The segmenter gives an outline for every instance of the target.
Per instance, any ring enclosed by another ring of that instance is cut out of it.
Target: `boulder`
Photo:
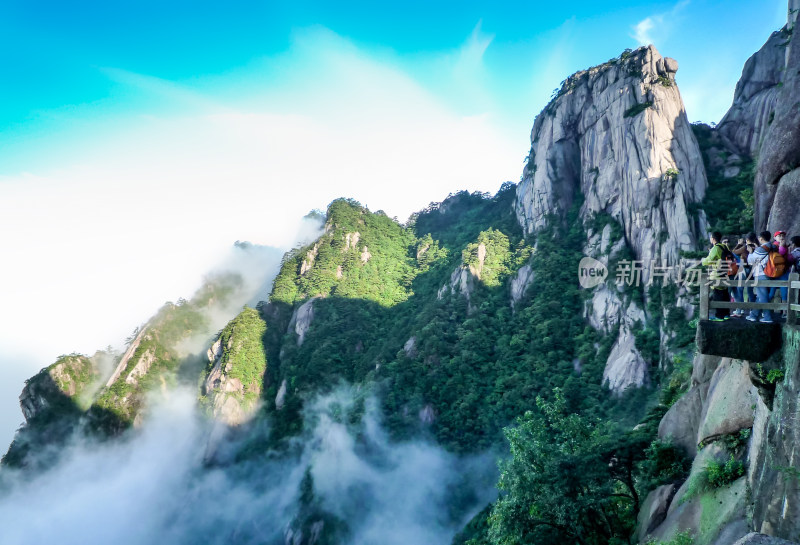
[[[620,330],[619,336],[610,353],[603,375],[603,382],[617,395],[621,395],[628,387],[641,387],[647,380],[648,376],[647,371],[648,365],[639,353],[635,346],[635,340],[633,335],[625,324]]]
[[[797,545],[797,543],[755,532],[751,532],[746,535],[735,542],[733,545]]]
[[[658,430],[658,437],[663,440],[669,440],[673,444],[682,448],[688,456],[694,457],[697,450],[697,435],[699,423],[703,408],[703,396],[699,387],[693,387],[674,403],[661,420]]]
[[[754,420],[754,409],[758,395],[749,378],[749,366],[747,362],[724,358],[716,370],[709,384],[708,393],[705,401],[696,439],[697,443],[706,443],[723,435],[735,433],[743,429],[752,427]]]
[[[636,537],[639,541],[643,541],[646,535],[653,531],[663,522],[666,517],[669,505],[673,498],[677,489],[676,484],[666,484],[658,487],[649,493],[642,504],[638,516]]]

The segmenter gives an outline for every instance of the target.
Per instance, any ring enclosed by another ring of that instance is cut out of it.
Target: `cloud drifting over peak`
[[[346,545],[427,543],[446,545],[469,517],[493,499],[496,471],[490,457],[459,458],[427,443],[391,443],[380,426],[374,399],[362,399],[367,410],[359,425],[345,424],[359,394],[356,389],[344,386],[328,395],[311,401],[305,415],[307,430],[297,441],[298,449],[231,466],[206,467],[202,461],[211,428],[197,412],[193,392],[177,390],[156,401],[143,427],[119,441],[93,445],[77,440],[65,451],[56,467],[31,479],[8,474],[0,495],[0,520],[4,545],[115,543],[121,545],[180,544],[283,544],[285,534],[301,530],[302,523],[318,523],[323,512],[347,523]],[[313,478],[314,509],[304,522],[300,500],[300,483],[307,470]],[[453,494],[462,501],[454,507]]]

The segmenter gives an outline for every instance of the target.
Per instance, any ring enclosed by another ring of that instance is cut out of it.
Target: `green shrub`
[[[674,86],[672,81],[669,77],[663,76],[659,76],[657,79],[658,83],[665,87],[670,87]]]
[[[624,112],[623,117],[626,118],[633,117],[641,113],[647,109],[653,106],[653,102],[651,101],[642,103],[638,103],[629,108]]]
[[[743,462],[735,460],[733,452],[731,453],[729,459],[724,463],[716,461],[709,462],[705,469],[705,475],[708,485],[712,488],[719,488],[728,485],[744,475],[745,469]]]
[[[665,172],[664,176],[668,179],[673,181],[677,180],[679,174],[679,170],[673,167],[669,167]]]
[[[657,541],[652,538],[646,542],[646,545],[694,545],[694,539],[690,532],[688,530],[678,533],[672,540],[666,541]]]
[[[677,482],[685,478],[689,473],[691,466],[691,461],[680,448],[667,441],[656,439],[650,445],[645,452],[646,456],[640,467],[643,477],[647,482],[645,488],[649,489],[665,484]]]
[[[784,371],[780,369],[771,369],[767,374],[766,381],[773,384],[784,379]]]

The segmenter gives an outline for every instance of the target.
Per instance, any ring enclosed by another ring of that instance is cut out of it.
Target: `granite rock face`
[[[663,522],[666,517],[668,508],[676,492],[676,484],[661,485],[648,494],[640,509],[637,523],[638,529],[636,537],[639,541],[643,541],[648,534],[654,530]]]
[[[515,208],[519,222],[529,234],[546,224],[548,214],[565,214],[580,193],[585,197],[580,216],[585,219],[602,212],[610,215],[622,228],[624,237],[637,259],[677,263],[679,250],[694,250],[701,228],[688,212],[688,205],[702,201],[707,184],[700,151],[690,127],[674,77],[677,63],[660,55],[653,46],[636,50],[616,61],[576,73],[566,80],[559,94],[534,121],[529,159],[518,188]]]
[[[293,313],[288,327],[288,331],[294,331],[297,336],[297,342],[298,346],[301,346],[310,327],[313,320],[314,314],[313,304],[316,298],[311,298],[298,307]]]
[[[518,270],[516,274],[512,278],[510,283],[511,301],[512,309],[520,302],[524,296],[528,288],[534,281],[534,275],[530,264],[526,264]]]
[[[779,351],[767,360],[747,361],[700,354],[695,357],[691,388],[667,412],[659,425],[659,436],[683,447],[695,458],[689,478],[668,502],[667,515],[657,527],[647,526],[647,535],[661,540],[670,539],[679,531],[689,529],[695,536],[695,543],[729,544],[741,538],[741,543],[788,543],[800,536],[800,400],[800,328],[784,324]],[[745,464],[744,475],[729,485],[714,489],[704,484],[706,468],[711,460],[722,463],[732,455]],[[756,383],[773,383],[774,399],[760,395]],[[691,453],[692,433],[696,430],[693,441],[706,446]],[[732,436],[740,438],[740,447],[732,447],[729,440]],[[649,512],[640,514],[640,533],[646,530],[642,527]],[[766,535],[747,534],[754,530]]]
[[[739,154],[751,157],[757,153],[777,101],[778,85],[782,80],[785,62],[785,35],[777,30],[770,37],[762,48],[747,60],[736,88],[732,105],[716,128],[725,143]]]
[[[687,118],[675,80],[678,62],[661,56],[653,46],[624,53],[620,58],[570,76],[552,101],[535,120],[531,136],[531,149],[516,196],[515,209],[519,221],[526,232],[532,233],[546,225],[552,215],[563,218],[575,201],[582,200],[580,218],[585,224],[601,214],[616,226],[607,225],[596,233],[590,231],[586,255],[612,257],[627,248],[643,263],[642,282],[647,283],[652,265],[678,265],[681,250],[694,250],[699,239],[705,237],[705,223],[700,215],[692,215],[688,210],[703,199],[707,185],[701,154]],[[602,284],[595,291],[586,315],[594,327],[609,332],[618,326],[617,339],[606,365],[604,380],[616,394],[631,386],[641,386],[647,382],[647,365],[636,348],[633,336],[639,317],[631,317],[626,299]]]
[[[734,543],[733,545],[796,545],[796,542],[792,542],[782,539],[769,536],[764,534],[760,534],[755,532],[751,532]]]
[[[760,445],[752,450],[750,475],[753,498],[753,526],[756,531],[787,539],[797,539],[800,534],[800,453],[800,330],[787,326],[784,330],[784,342],[782,351],[784,376],[778,382],[772,411],[768,411],[765,406],[759,404],[753,436],[760,439]]]
[[[800,47],[797,43],[800,38],[793,30],[798,12],[793,12],[794,20],[779,32],[784,41],[780,44],[785,51],[784,58],[785,64],[780,66],[783,76],[775,91],[775,105],[769,114],[768,127],[764,130],[762,141],[758,150],[758,159],[755,182],[755,224],[758,229],[763,227],[797,231],[800,226],[800,214],[795,213],[800,202],[800,192],[797,187],[797,174],[791,172],[800,167],[800,110],[796,107],[800,97]],[[773,207],[773,203],[777,200],[779,190],[781,190],[779,207]]]

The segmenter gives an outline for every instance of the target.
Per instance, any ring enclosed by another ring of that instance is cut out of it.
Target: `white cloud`
[[[18,172],[0,172],[0,249],[3,256],[0,371],[17,370],[20,361],[28,362],[22,375],[28,377],[63,353],[86,352],[119,343],[165,301],[190,296],[208,268],[218,262],[237,239],[286,248],[295,239],[299,218],[312,208],[323,208],[336,197],[351,197],[403,220],[412,212],[459,189],[494,191],[505,181],[519,176],[522,143],[512,142],[489,115],[462,116],[393,63],[377,59],[322,28],[300,32],[287,56],[212,80],[178,84],[118,70],[104,69],[122,86],[138,109],[110,117],[111,105],[102,105],[102,120],[90,104],[69,113],[84,132],[70,135],[69,144],[76,150],[69,161],[48,162],[58,149],[43,145],[34,151],[39,159]],[[478,61],[489,42],[476,27],[464,58]],[[6,359],[12,351],[19,359]]]
[[[255,461],[208,467],[203,462],[211,429],[198,413],[194,392],[170,391],[155,403],[141,429],[133,430],[120,440],[97,444],[77,440],[61,450],[59,462],[52,469],[35,475],[17,475],[5,470],[0,495],[0,520],[4,545],[111,543],[122,545],[220,543],[281,543],[297,510],[299,483],[308,467],[314,479],[314,491],[323,510],[347,522],[350,532],[343,542],[349,545],[384,544],[447,544],[473,515],[495,497],[496,464],[490,456],[457,457],[430,443],[392,443],[381,428],[375,400],[365,400],[366,413],[359,424],[350,424],[357,388],[342,387],[326,397],[309,400],[304,433],[296,440],[300,448],[292,452],[272,452]],[[459,516],[454,516],[453,494],[459,494]],[[242,445],[229,442],[224,445],[234,451]]]
[[[690,0],[681,0],[668,12],[649,16],[639,22],[633,26],[633,34],[630,36],[635,39],[639,46],[644,46],[652,44],[659,46],[660,42],[667,39],[675,25],[675,18],[679,15],[682,10],[690,4]]]
[[[650,35],[655,23],[653,17],[648,17],[634,25],[634,38],[640,46],[646,46],[654,42]],[[660,15],[655,17],[660,20]]]

